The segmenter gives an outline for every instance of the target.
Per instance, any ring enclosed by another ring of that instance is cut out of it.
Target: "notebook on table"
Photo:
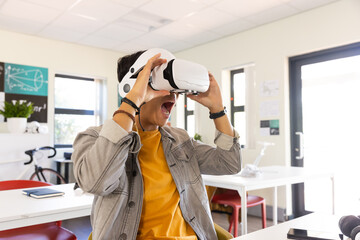
[[[30,189],[21,191],[26,195],[35,198],[44,198],[60,196],[64,195],[65,193],[60,191],[49,188],[38,188],[34,189]]]

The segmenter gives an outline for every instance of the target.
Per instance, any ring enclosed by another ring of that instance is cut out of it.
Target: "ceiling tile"
[[[174,39],[179,40],[183,40],[201,32],[205,30],[190,24],[187,24],[181,21],[177,21],[172,23],[171,23],[161,28],[154,30],[154,33],[161,35],[167,36]]]
[[[267,1],[261,0],[223,0],[213,5],[213,7],[214,7],[225,12],[232,14],[239,17],[245,17],[265,10],[265,9],[274,7],[282,3],[281,0],[265,0]]]
[[[132,1],[126,0],[111,0],[111,1],[127,6],[132,8],[136,8],[145,4],[151,0],[130,0]]]
[[[125,6],[112,1],[96,0],[85,0],[87,1],[82,1],[71,9],[70,11],[73,13],[80,14],[78,15],[88,16],[96,19],[99,20],[107,22],[113,21],[118,18],[122,16],[132,10],[131,8]]]
[[[257,24],[258,25],[262,24],[267,23],[293,15],[299,12],[300,11],[290,6],[283,4],[270,9],[265,10],[261,12],[250,16],[245,19],[248,20]]]
[[[338,0],[314,0],[310,1],[298,0],[287,0],[286,4],[287,3],[292,6],[298,9],[302,10],[306,10],[321,6],[322,5],[328,4],[332,2],[337,1]]]
[[[143,43],[143,45],[149,48],[152,48],[167,45],[173,43],[175,40],[167,36],[161,35],[151,32],[133,40],[136,43]]]
[[[184,24],[191,24],[191,25],[205,29],[212,29],[218,27],[227,23],[232,22],[236,20],[236,17],[222,11],[209,7],[198,12],[181,20]]]
[[[205,31],[195,34],[185,41],[190,43],[193,45],[198,45],[213,41],[217,39],[221,38],[221,35],[217,34],[213,32]]]
[[[102,37],[94,35],[89,35],[79,41],[77,41],[78,43],[92,46],[102,48],[106,48],[110,49],[119,44],[119,40]]]
[[[65,29],[67,29],[73,31],[78,31],[81,33],[90,33],[95,31],[106,24],[107,23],[97,19],[92,19],[85,16],[70,14],[72,13],[66,13],[55,20],[52,24],[48,26],[49,28],[53,27],[57,28],[58,27]]]
[[[206,5],[212,5],[220,1],[223,1],[221,0],[196,0]]]
[[[74,4],[74,0],[60,0],[62,1],[56,0],[25,0],[28,2],[33,3],[39,5],[45,6],[51,8],[61,10],[63,11],[67,9]]]
[[[194,45],[191,44],[186,42],[180,41],[176,41],[172,43],[167,45],[162,46],[162,48],[167,49],[169,51],[174,53],[179,51],[193,47]]]
[[[0,14],[11,17],[16,17],[14,18],[26,20],[33,22],[41,22],[46,23],[56,18],[61,12],[61,11],[27,2],[18,0],[14,0],[10,1],[5,1],[0,10]]]
[[[44,29],[38,34],[38,35],[42,37],[54,39],[64,41],[75,42],[86,36],[86,34],[81,32],[67,29],[59,27],[48,27]]]
[[[147,32],[136,30],[138,29],[129,28],[116,23],[108,25],[93,34],[103,37],[119,40],[122,42],[125,42],[140,36],[146,33]]]
[[[34,34],[38,33],[41,29],[43,29],[45,25],[41,23],[39,23],[28,21],[23,19],[19,19],[6,16],[0,14],[0,28],[8,30],[27,34]]]
[[[115,50],[120,51],[124,53],[129,54],[134,53],[138,51],[145,50],[147,49],[147,47],[141,44],[139,44],[135,43],[131,41],[129,42],[123,43],[118,45],[114,47]]]
[[[235,20],[235,21],[228,24],[224,24],[223,26],[218,27],[211,30],[212,31],[221,35],[226,36],[241,32],[256,26],[255,24],[242,19],[238,19],[240,20]]]
[[[189,0],[183,0],[179,1],[175,0],[153,0],[139,8],[141,10],[154,14],[158,15],[165,18],[175,20],[187,16],[187,15],[198,11],[205,7],[206,5],[197,1]]]

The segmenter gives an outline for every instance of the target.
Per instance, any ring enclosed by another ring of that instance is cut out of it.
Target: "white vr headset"
[[[131,89],[133,87],[139,73],[146,64],[148,60],[156,54],[161,53],[160,58],[167,59],[166,63],[154,68],[150,76],[149,83],[150,87],[155,90],[165,90],[173,92],[196,94],[200,92],[206,92],[209,87],[209,78],[207,69],[202,65],[192,62],[180,59],[176,59],[174,55],[165,49],[158,48],[154,48],[148,50],[141,54],[134,64],[130,67],[129,71],[118,85],[118,90],[121,97],[124,97]]]

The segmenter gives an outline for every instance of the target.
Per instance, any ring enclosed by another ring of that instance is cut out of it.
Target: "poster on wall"
[[[275,120],[261,120],[260,123],[260,135],[263,136],[269,136],[278,135],[280,134],[279,125],[279,120],[277,119]]]
[[[4,92],[4,63],[0,62],[0,92]]]
[[[5,99],[4,86],[4,63],[0,62],[0,107],[2,110],[3,106],[4,100]],[[1,114],[0,117],[0,122],[4,122],[4,118]]]
[[[0,62],[0,107],[2,108],[5,101],[11,102],[13,100],[26,100],[32,102],[34,107],[34,112],[28,120],[28,122],[37,121],[41,123],[45,123],[47,122],[48,78],[48,69],[46,68]],[[0,122],[4,122],[4,118],[0,118]]]
[[[48,70],[45,68],[22,65],[15,64],[5,63],[5,74],[4,78],[5,84],[5,92],[8,93],[29,95],[48,96]]]
[[[13,100],[26,100],[32,102],[33,104],[34,111],[28,119],[28,122],[35,121],[39,122],[40,123],[46,123],[47,121],[47,96],[26,95],[20,94],[12,94],[6,93],[5,96],[5,101],[10,102]]]

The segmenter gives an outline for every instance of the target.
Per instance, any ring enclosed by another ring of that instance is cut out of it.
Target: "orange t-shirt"
[[[193,230],[183,218],[179,205],[180,197],[167,164],[164,153],[161,137],[159,130],[142,132],[144,131],[139,130],[139,134],[143,145],[139,153],[139,160],[143,178],[144,186],[143,206],[141,216],[140,224],[137,239],[152,239],[183,240],[193,240],[197,239],[196,235]]]

